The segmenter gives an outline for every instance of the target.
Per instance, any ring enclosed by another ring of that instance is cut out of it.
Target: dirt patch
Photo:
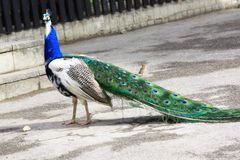
[[[162,69],[160,70],[149,73],[152,74],[152,77],[149,77],[149,80],[154,81],[158,80],[162,80],[179,77],[184,77],[188,76],[199,75],[209,73],[226,69],[235,68],[240,67],[240,57],[238,57],[235,59],[213,60],[208,61],[188,62],[174,62],[152,66],[156,69]]]
[[[219,37],[211,39],[208,39],[204,37],[200,37],[189,39],[188,39],[181,41],[174,41],[176,42],[171,41],[167,41],[167,42],[156,45],[151,46],[151,49],[144,51],[158,52],[162,50],[187,50],[191,49],[192,50],[194,49],[207,51],[220,50],[221,50],[240,49],[240,36],[231,36],[227,37]]]
[[[24,139],[24,136],[19,136],[17,137],[16,137],[10,140],[0,143],[1,148],[0,151],[0,156],[5,155],[13,154],[13,153],[25,151],[31,148],[36,147],[40,145],[39,142],[27,143],[26,142]]]
[[[236,85],[222,85],[224,86],[211,87],[203,89],[209,92],[204,93],[200,93],[189,95],[187,95],[187,97],[192,98],[197,98],[202,100],[200,101],[208,102],[212,102],[210,103],[221,105],[228,106],[231,108],[239,108],[240,106],[240,100],[238,95],[240,95],[240,86]],[[216,95],[219,95],[217,98]]]
[[[87,152],[90,152],[99,148],[105,147],[107,146],[111,147],[112,151],[114,152],[118,152],[122,150],[123,149],[125,149],[130,146],[139,145],[143,143],[150,142],[162,141],[166,141],[175,139],[183,137],[180,135],[169,133],[164,133],[163,131],[155,130],[150,130],[152,129],[144,131],[143,132],[132,135],[133,136],[118,138],[114,138],[113,141],[103,143],[81,147],[55,158],[51,159],[52,160],[62,160],[75,158]]]
[[[228,145],[221,147],[217,150],[213,152],[205,154],[204,153],[204,157],[205,157],[211,160],[222,159],[231,159],[231,160],[235,159],[239,159],[240,149],[240,141],[236,139],[234,144]]]
[[[70,104],[53,103],[48,103],[41,106],[38,106],[33,108],[25,109],[17,111],[1,114],[0,115],[0,119],[16,119],[21,118],[29,120],[40,119],[49,119],[60,115],[51,116],[47,115],[47,112],[55,110],[59,110],[64,109],[71,106],[68,105]]]
[[[104,53],[110,52],[118,48],[111,48],[111,49],[97,50],[87,52],[81,53],[83,52],[79,53],[76,54],[82,54],[87,55],[91,54]]]
[[[198,29],[196,30],[203,29],[204,29],[205,32],[212,33],[225,33],[231,31],[240,31],[240,27],[239,29],[240,23],[240,19],[235,19],[233,20],[225,21],[221,23],[210,24],[201,26],[192,27],[191,29],[193,30]]]

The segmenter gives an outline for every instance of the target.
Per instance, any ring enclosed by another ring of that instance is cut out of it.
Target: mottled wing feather
[[[67,73],[70,78],[79,84],[79,88],[89,96],[93,98],[95,100],[104,103],[109,103],[110,99],[107,95],[100,87],[98,83],[95,79],[93,74],[86,64],[80,60],[79,61],[80,63],[75,64],[70,66],[70,67]]]

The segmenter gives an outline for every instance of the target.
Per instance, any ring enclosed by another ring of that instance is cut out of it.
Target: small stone
[[[31,127],[29,126],[24,126],[22,129],[23,132],[26,132],[31,130]]]

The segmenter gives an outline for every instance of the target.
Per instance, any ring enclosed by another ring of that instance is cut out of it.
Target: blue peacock
[[[171,118],[179,120],[201,122],[225,122],[240,121],[240,109],[220,109],[204,103],[186,98],[174,92],[165,89],[141,77],[140,75],[132,73],[119,67],[101,61],[90,57],[71,54],[62,54],[59,45],[55,29],[52,25],[49,12],[47,12],[43,15],[43,19],[45,22],[46,27],[45,44],[45,63],[46,73],[49,79],[58,90],[62,94],[68,97],[72,97],[73,105],[73,115],[71,120],[65,123],[68,124],[77,123],[76,116],[77,100],[79,99],[85,107],[86,113],[86,121],[79,123],[82,124],[87,124],[91,123],[91,116],[88,109],[88,105],[87,101],[95,101],[112,107],[111,98],[108,93],[134,101],[146,105]]]

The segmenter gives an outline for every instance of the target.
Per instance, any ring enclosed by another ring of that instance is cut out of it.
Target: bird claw
[[[90,113],[89,114],[87,120],[78,121],[78,124],[82,125],[82,126],[91,124],[92,123],[92,119],[91,121],[93,115]]]
[[[61,124],[66,125],[77,124],[79,123],[75,120],[72,119],[70,120],[65,121]]]
[[[82,125],[82,126],[91,124],[93,122],[90,120],[84,120],[80,121],[79,119],[79,121],[75,120],[68,120],[62,123],[64,125],[68,125],[77,124]]]
[[[88,125],[92,123],[92,122],[93,121],[89,120],[84,121],[86,120],[82,121],[79,121],[78,124],[84,126],[84,125]]]

